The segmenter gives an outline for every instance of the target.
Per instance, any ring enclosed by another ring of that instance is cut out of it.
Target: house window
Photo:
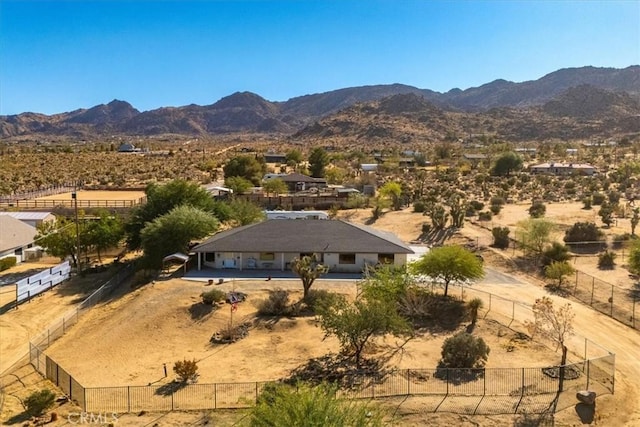
[[[383,264],[394,264],[394,254],[390,253],[380,253],[382,254],[378,254],[378,263]]]
[[[267,252],[263,253],[260,253],[259,259],[262,261],[274,261],[275,259],[275,254],[271,252]]]
[[[344,254],[339,254],[339,264],[355,264],[356,262],[356,255],[353,253],[342,253]]]
[[[205,253],[205,258],[204,256],[205,262],[214,262],[215,260],[215,253]]]

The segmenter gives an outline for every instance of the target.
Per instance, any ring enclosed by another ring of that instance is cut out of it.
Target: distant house
[[[141,150],[140,148],[136,148],[133,144],[129,143],[124,143],[119,146],[118,151],[118,152],[127,153],[136,152],[140,152]]]
[[[26,224],[31,226],[35,228],[43,223],[50,222],[55,222],[56,216],[50,212],[0,212],[0,215],[5,215],[10,216],[21,221]]]
[[[531,148],[519,147],[514,150],[516,153],[529,154],[535,155],[537,153],[537,149],[535,148]]]
[[[25,251],[34,246],[34,238],[37,233],[36,228],[8,215],[0,215],[0,259],[8,257],[15,256],[18,263],[22,262],[25,258]]]
[[[318,188],[318,189],[327,187],[327,181],[323,178],[315,178],[305,175],[298,173],[291,173],[277,178],[281,179],[286,184],[290,192],[295,192],[308,190],[312,188]]]
[[[392,234],[369,227],[337,220],[277,220],[271,220],[223,231],[215,235],[191,250],[197,254],[198,268],[207,267],[218,269],[237,269],[290,270],[292,259],[314,254],[329,268],[329,272],[360,273],[366,266],[384,263],[401,266],[407,262],[407,256],[414,253],[412,249]]]
[[[585,175],[594,175],[597,171],[594,166],[588,164],[572,163],[555,162],[547,163],[549,162],[530,166],[529,171],[533,174],[549,174],[561,176],[565,176],[574,174]]]
[[[267,153],[263,155],[263,156],[266,163],[275,163],[282,164],[287,162],[286,154]]]
[[[299,219],[308,219],[312,220],[323,219],[330,219],[327,213],[323,211],[301,211],[267,210],[265,212],[267,220]]]
[[[463,153],[463,158],[471,163],[472,166],[474,167],[478,166],[481,162],[483,162],[488,158],[487,155],[483,154],[469,153],[465,153],[464,155]]]
[[[380,166],[376,163],[372,163],[374,164],[362,164],[360,165],[360,169],[364,172],[375,172],[378,170],[378,166]]]
[[[335,190],[338,198],[347,198],[351,195],[354,194],[358,195],[362,193],[358,190],[354,188],[336,188]]]

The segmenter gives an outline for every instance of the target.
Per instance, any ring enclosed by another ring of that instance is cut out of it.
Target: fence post
[[[86,413],[87,405],[87,398],[86,389],[87,388],[83,387],[83,393],[84,397],[83,402],[83,411],[85,411]]]
[[[72,378],[69,374],[69,400],[73,400],[73,391],[72,382]]]
[[[410,374],[411,370],[409,369],[407,369],[407,395],[410,395]]]
[[[131,403],[130,390],[130,386],[127,386],[127,411],[128,413],[131,412]]]
[[[446,382],[446,394],[448,397],[449,391],[449,376],[450,378],[449,371],[450,373],[450,368],[445,368],[447,373],[446,376],[447,381]]]
[[[257,406],[258,394],[258,383],[256,380],[255,385],[255,402]]]
[[[217,409],[217,383],[214,383],[214,409]]]
[[[615,286],[611,285],[611,290],[610,307],[610,317],[613,317],[613,310],[614,292],[614,287]]]
[[[590,360],[587,360],[587,373],[586,377],[587,377],[586,387],[587,391],[589,389],[590,375]]]
[[[172,390],[171,397],[171,409],[173,412],[174,408],[174,396],[175,392],[173,391]]]
[[[586,336],[585,338],[585,345],[584,356],[583,360],[587,360],[587,341],[588,343]]]
[[[595,277],[592,277],[592,288],[591,297],[590,306],[594,305],[593,304],[594,289],[595,283]]]

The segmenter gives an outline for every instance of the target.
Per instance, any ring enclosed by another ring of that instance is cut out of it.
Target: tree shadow
[[[369,359],[361,358],[359,366],[356,366],[354,357],[347,356],[343,354],[328,354],[317,358],[309,359],[306,364],[294,369],[289,376],[282,381],[288,384],[295,384],[299,382],[307,382],[313,384],[319,384],[325,382],[334,384],[341,388],[350,389],[365,387],[372,383],[380,383],[385,377],[387,372],[382,361],[378,359]]]
[[[459,230],[456,228],[451,227],[443,229],[432,230],[426,233],[421,234],[418,239],[423,242],[437,246],[442,245],[455,234]]]
[[[446,296],[439,294],[427,292],[416,297],[407,298],[401,302],[401,313],[411,320],[415,329],[432,333],[448,332],[457,330],[467,317],[467,310],[464,301],[451,296]]]
[[[575,405],[575,410],[583,424],[591,424],[594,422],[595,410],[595,405],[590,405],[583,403],[579,403]]]
[[[194,321],[198,322],[202,321],[211,315],[217,309],[216,305],[212,304],[205,304],[202,302],[198,302],[191,305],[188,310],[191,317]]]
[[[26,424],[30,425],[29,421],[31,420],[32,416],[25,411],[25,412],[20,413],[6,420],[6,425],[21,424]]]
[[[163,385],[159,387],[155,390],[155,394],[163,396],[169,396],[177,392],[183,388],[187,386],[187,382],[174,380],[170,382]]]
[[[636,283],[634,283],[632,288],[628,291],[628,297],[634,301],[640,301],[640,281],[636,281]]]

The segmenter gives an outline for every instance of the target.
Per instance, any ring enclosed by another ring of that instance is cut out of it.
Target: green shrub
[[[510,230],[508,227],[494,227],[492,230],[492,234],[494,238],[494,246],[498,248],[503,249],[508,248],[510,242],[509,238]]]
[[[545,204],[540,201],[535,201],[529,209],[529,213],[532,218],[540,218],[544,216],[546,212],[546,208]]]
[[[543,252],[543,263],[545,266],[550,264],[554,262],[566,262],[570,260],[571,256],[569,247],[558,242],[553,242],[551,246]]]
[[[180,361],[176,361],[173,368],[174,373],[176,374],[181,382],[185,383],[189,381],[194,382],[197,380],[198,374],[197,375],[198,368],[196,360],[185,360]]]
[[[417,213],[423,213],[426,211],[427,205],[424,201],[420,200],[417,200],[413,205],[413,211]]]
[[[504,198],[503,197],[495,196],[490,199],[490,205],[499,205],[501,206],[505,204],[506,203]]]
[[[203,304],[212,305],[216,303],[225,301],[226,297],[226,293],[224,291],[217,289],[213,289],[208,291],[201,294]]]
[[[490,349],[481,337],[476,337],[466,332],[462,332],[446,339],[443,344],[441,352],[442,357],[439,364],[440,368],[458,368],[471,369],[484,367],[489,355]]]
[[[290,313],[289,300],[289,293],[285,290],[277,288],[269,292],[269,296],[267,299],[259,301],[257,307],[259,315],[268,316],[278,316],[287,315]]]
[[[599,255],[598,260],[598,268],[603,269],[613,269],[615,265],[615,262],[616,254],[613,252],[606,251]]]
[[[56,397],[55,393],[47,389],[43,389],[41,390],[30,394],[24,402],[26,409],[26,413],[31,416],[39,416],[41,415],[54,404]]]
[[[498,204],[491,204],[490,209],[491,213],[494,215],[498,215],[500,212],[502,208],[502,205]]]
[[[583,208],[583,209],[588,210],[592,209],[592,198],[589,196],[582,198]]]
[[[481,221],[489,221],[491,220],[493,215],[492,212],[488,211],[483,211],[485,212],[479,212],[478,215],[478,219]]]
[[[470,206],[476,211],[481,211],[484,207],[484,203],[481,202],[476,200],[471,200],[469,203]]]
[[[606,199],[605,195],[604,195],[600,193],[594,193],[592,196],[592,203],[594,206],[601,205]]]
[[[4,258],[0,259],[0,271],[3,271],[8,269],[16,265],[17,263],[17,258],[14,256]]]
[[[431,232],[432,226],[430,223],[423,223],[422,226],[422,233],[424,234],[428,234]]]
[[[328,291],[323,289],[311,289],[304,300],[305,304],[315,313],[321,312],[323,309],[328,307],[336,302],[339,297],[337,294]]]

